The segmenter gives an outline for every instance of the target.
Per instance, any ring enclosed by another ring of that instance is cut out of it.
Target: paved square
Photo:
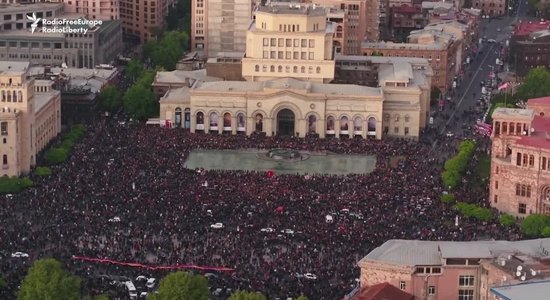
[[[259,155],[264,155],[268,150],[193,150],[190,154],[184,166],[190,169],[202,168],[208,170],[216,169],[219,170],[237,170],[264,171],[273,170],[277,174],[331,174],[335,175],[356,174],[364,174],[372,172],[375,168],[376,160],[376,156],[360,155],[350,155],[302,152],[310,157],[300,161],[278,161],[266,160],[258,158]]]

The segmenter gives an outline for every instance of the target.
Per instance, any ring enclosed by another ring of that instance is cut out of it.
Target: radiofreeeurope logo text
[[[38,27],[41,20],[42,26],[39,30],[44,33],[75,33],[86,34],[90,28],[102,25],[103,21],[99,20],[89,20],[81,18],[79,19],[61,19],[55,18],[53,19],[37,18],[34,13],[31,15],[27,15],[27,19],[33,22],[31,25],[31,33],[34,33]]]

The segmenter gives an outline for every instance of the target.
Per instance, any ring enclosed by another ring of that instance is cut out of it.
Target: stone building
[[[70,0],[63,0],[64,7],[64,11],[68,13],[72,13],[83,14],[89,19],[96,20],[114,20],[119,19],[120,15],[120,0],[90,0],[86,1]]]
[[[487,15],[492,17],[499,16],[503,15],[507,13],[507,0],[473,0],[471,8],[480,9],[482,14],[483,15]]]
[[[408,36],[411,31],[421,29],[427,24],[427,21],[422,14],[422,10],[420,6],[411,6],[404,4],[400,6],[395,6],[390,8],[390,26],[393,35],[402,36]]]
[[[28,77],[29,62],[22,62],[0,61],[0,99],[2,106],[0,113],[0,133],[3,141],[0,150],[2,161],[2,167],[0,171],[0,175],[17,176],[29,172],[36,163],[36,156],[48,143],[57,136],[61,129],[61,106],[60,93],[52,88],[53,82],[48,80],[36,80]]]
[[[484,300],[496,300],[500,298],[493,292],[500,287],[523,283],[537,282],[550,279],[550,268],[546,262],[549,258],[550,244],[550,239],[537,239],[539,240],[505,241],[481,241],[463,242],[441,241],[401,240],[390,240],[373,250],[357,263],[361,270],[359,291],[381,283],[388,283],[414,296],[415,299],[446,300],[450,299],[471,300],[477,299]],[[540,295],[540,290],[523,293],[526,299],[544,299],[533,296]],[[352,299],[357,300],[362,293],[358,292]]]
[[[550,68],[550,21],[519,21],[519,22],[514,29],[510,42],[510,61],[519,76],[524,76],[533,68],[540,66]]]
[[[170,9],[174,9],[175,0],[154,0],[150,1],[140,0],[114,0],[112,5],[116,8],[118,1],[118,4],[123,33],[127,37],[133,38],[141,43],[144,43],[156,38],[156,33],[161,30],[166,26],[165,17],[167,16]]]
[[[550,96],[528,100],[526,109],[497,108],[492,115],[493,120],[491,168],[490,189],[490,197],[491,205],[500,211],[520,217],[524,217],[530,214],[550,214],[550,117]]]

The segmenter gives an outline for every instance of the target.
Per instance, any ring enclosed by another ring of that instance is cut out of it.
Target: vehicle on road
[[[214,223],[216,224],[212,224],[210,227],[214,229],[220,229],[224,227],[222,223]]]

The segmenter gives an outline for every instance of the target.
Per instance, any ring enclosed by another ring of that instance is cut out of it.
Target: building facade
[[[120,18],[122,21],[122,29],[125,36],[129,38],[133,38],[142,43],[149,41],[156,38],[157,31],[163,29],[165,26],[165,18],[168,14],[169,10],[175,5],[175,0],[154,0],[150,1],[140,0],[119,0],[119,6]]]
[[[48,80],[36,80],[28,77],[29,63],[4,61],[0,65],[0,99],[2,106],[0,113],[0,133],[3,141],[0,149],[2,161],[1,175],[16,176],[27,173],[36,163],[36,156],[49,142],[57,136],[61,129],[61,106],[60,93],[52,88],[53,82]]]
[[[540,66],[550,68],[550,21],[519,21],[514,30],[510,42],[510,61],[519,76],[524,76],[533,68]]]
[[[480,9],[482,14],[491,16],[491,17],[503,15],[507,13],[507,1],[505,0],[474,0],[472,1],[472,5],[471,7],[476,9]]]
[[[7,4],[0,9],[0,32],[12,30],[21,30],[29,28],[32,22],[27,19],[27,15],[31,15],[33,12],[39,18],[43,18],[52,19],[60,16],[64,14],[63,5],[62,3],[36,3],[23,5],[16,3],[11,4]]]
[[[550,239],[511,241],[484,241],[462,242],[439,241],[401,240],[389,240],[359,261],[358,265],[361,270],[360,283],[361,289],[366,289],[371,286],[386,282],[414,296],[414,299],[445,300],[451,299],[468,300],[495,300],[500,299],[490,290],[497,287],[520,283],[535,282],[550,278],[550,268],[546,262],[549,258],[550,244]]]
[[[115,60],[117,55],[123,51],[121,21],[119,20],[114,20],[110,21],[105,21],[100,25],[90,29],[86,34],[66,33],[45,33],[38,31],[33,33],[25,29],[5,31],[0,32],[0,60],[23,61],[31,62],[31,64],[40,64],[60,66],[65,63],[68,67],[81,68],[93,68],[97,65],[102,64],[109,64]]]
[[[520,217],[524,217],[530,214],[550,214],[550,117],[550,97],[529,99],[526,109],[513,109],[497,108],[493,114],[492,152],[491,163],[490,195],[491,205],[500,211]]]
[[[251,0],[192,0],[191,7],[192,11],[191,28],[191,50],[199,52],[203,57],[210,58],[216,57],[220,52],[245,52],[246,46],[246,32],[252,19],[253,10],[255,10],[255,1]]]
[[[110,0],[90,0],[86,1],[80,0],[63,0],[64,7],[64,11],[68,13],[73,13],[82,14],[86,16],[86,18],[96,20],[114,20],[119,19],[120,15],[119,6],[121,1],[117,0],[114,1]]]
[[[246,55],[242,60],[242,76],[249,81],[259,81],[285,77],[290,77],[317,82],[329,83],[334,77],[333,43],[332,39],[334,32],[333,23],[326,23],[326,10],[320,7],[298,6],[265,7],[260,7],[256,13],[256,20],[250,25],[247,35]]]
[[[421,6],[411,6],[404,4],[400,6],[395,6],[390,8],[391,15],[390,20],[392,34],[395,36],[408,36],[411,31],[421,29],[427,24],[427,21],[422,14]]]

